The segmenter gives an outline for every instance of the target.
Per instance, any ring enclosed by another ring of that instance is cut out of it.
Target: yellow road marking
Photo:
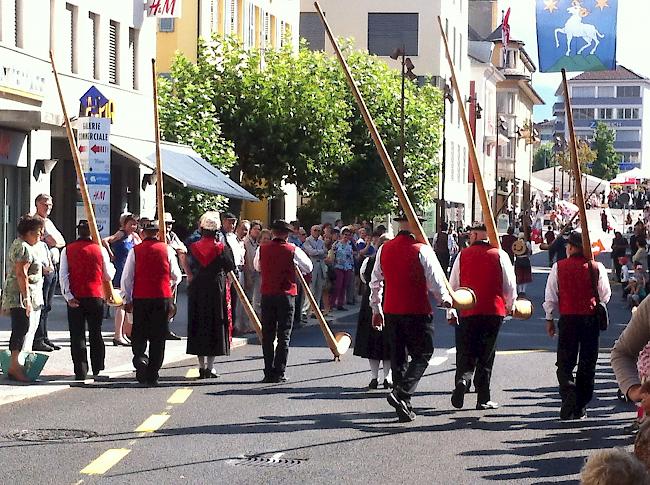
[[[189,369],[186,374],[186,378],[198,378],[199,376],[199,369],[195,368],[191,368],[193,369]]]
[[[169,419],[170,415],[166,414],[154,414],[148,418],[139,426],[135,430],[135,432],[141,432],[150,433],[155,431],[158,429]]]
[[[105,452],[83,469],[79,473],[92,475],[103,474],[115,465],[127,455],[129,454],[131,450],[122,448],[123,449],[110,449]]]
[[[517,350],[501,351],[497,351],[496,354],[499,355],[518,355],[534,353],[547,352],[549,351],[541,349],[537,349],[535,350]]]
[[[167,403],[172,404],[181,404],[185,402],[189,397],[194,390],[187,388],[182,388],[176,390],[167,401]]]

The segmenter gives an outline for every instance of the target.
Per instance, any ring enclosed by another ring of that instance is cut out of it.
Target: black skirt
[[[380,332],[372,327],[372,310],[369,303],[370,291],[368,284],[365,284],[360,308],[354,346],[354,355],[364,358],[375,360],[386,360],[390,359],[390,354],[386,328]],[[370,278],[374,264],[374,258],[373,256],[366,266],[366,281],[370,281]]]

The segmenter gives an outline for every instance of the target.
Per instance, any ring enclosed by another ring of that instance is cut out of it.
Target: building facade
[[[624,172],[638,167],[650,173],[650,123],[644,122],[643,115],[650,100],[650,80],[620,65],[613,71],[586,72],[573,78],[568,81],[571,98],[576,138],[586,140],[593,140],[596,123],[600,121],[616,131],[616,135],[614,147],[621,157],[620,170]],[[555,131],[568,139],[563,89],[561,85],[557,90],[558,102],[554,105]]]

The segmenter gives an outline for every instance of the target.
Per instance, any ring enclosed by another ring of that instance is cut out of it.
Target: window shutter
[[[109,31],[109,83],[116,84],[118,83],[117,74],[117,48],[118,50],[117,41],[117,24],[111,20]]]

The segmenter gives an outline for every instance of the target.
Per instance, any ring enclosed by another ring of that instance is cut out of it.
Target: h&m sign
[[[145,7],[148,17],[167,18],[177,18],[181,17],[181,10],[182,0],[147,0]]]

